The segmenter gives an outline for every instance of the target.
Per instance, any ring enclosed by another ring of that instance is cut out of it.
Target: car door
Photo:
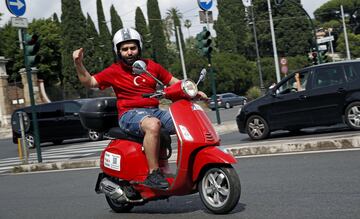
[[[308,100],[314,119],[314,125],[327,125],[336,123],[342,121],[342,109],[344,104],[345,97],[348,87],[345,78],[344,70],[343,65],[337,64],[339,65],[332,65],[319,67],[314,69],[314,73],[312,79],[312,92],[308,94]]]
[[[81,105],[78,103],[74,101],[68,101],[70,102],[65,102],[63,103],[64,115],[63,122],[62,127],[63,125],[64,132],[66,132],[69,137],[83,137],[87,132],[87,131],[82,125],[80,121],[79,112]]]
[[[51,140],[54,138],[58,138],[59,135],[61,130],[60,125],[60,120],[62,116],[62,112],[60,108],[60,104],[58,103],[51,103],[49,104],[44,104],[37,106],[36,107],[38,121],[39,133],[41,141]]]
[[[297,92],[295,85],[296,83],[295,74],[291,76],[285,81],[278,88],[275,92],[272,102],[271,113],[268,119],[272,128],[277,129],[295,129],[312,125],[313,119],[311,112],[309,109],[309,103],[307,97],[311,92],[308,88],[309,86],[307,82],[311,71],[303,71],[299,72],[302,79],[302,86],[305,88]]]

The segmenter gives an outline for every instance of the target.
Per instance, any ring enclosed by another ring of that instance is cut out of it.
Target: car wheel
[[[247,121],[246,126],[246,130],[250,138],[254,140],[258,140],[262,139],[267,138],[270,132],[269,129],[267,122],[261,116],[257,115],[251,115]]]
[[[356,130],[360,130],[360,102],[353,102],[346,108],[345,113],[345,121],[349,128]]]
[[[58,145],[62,144],[63,140],[56,140],[52,141],[54,145]]]
[[[93,130],[89,130],[88,133],[88,138],[92,141],[98,141],[103,139],[103,133],[97,132]]]
[[[30,134],[26,134],[25,138],[27,146],[29,147],[27,148],[33,148],[35,147],[35,143],[34,142],[35,138],[34,138],[33,134],[29,133]]]
[[[225,108],[228,109],[232,107],[230,103],[228,102],[225,103]]]

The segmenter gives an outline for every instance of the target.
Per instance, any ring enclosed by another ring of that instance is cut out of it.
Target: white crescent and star
[[[134,85],[139,86],[140,86],[139,82],[145,83],[147,81],[145,79],[140,76],[136,76],[133,81]],[[140,79],[140,81],[137,80]]]

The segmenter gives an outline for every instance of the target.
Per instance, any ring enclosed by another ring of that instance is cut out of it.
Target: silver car
[[[219,108],[224,108],[228,109],[234,107],[232,106],[241,105],[245,105],[247,101],[247,99],[246,97],[237,95],[233,93],[224,93],[222,94],[217,94],[217,104]],[[212,110],[215,110],[215,103],[213,100],[213,98],[211,98],[208,103],[208,107]]]

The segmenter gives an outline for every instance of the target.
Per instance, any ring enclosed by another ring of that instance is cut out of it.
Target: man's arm
[[[80,81],[85,87],[90,88],[94,88],[99,87],[99,85],[95,78],[88,72],[83,64],[83,48],[81,48],[79,49],[74,51],[73,54],[73,59],[76,69],[78,77]]]
[[[180,80],[174,77],[173,76],[168,84],[169,85],[175,84],[175,83],[179,81]]]

